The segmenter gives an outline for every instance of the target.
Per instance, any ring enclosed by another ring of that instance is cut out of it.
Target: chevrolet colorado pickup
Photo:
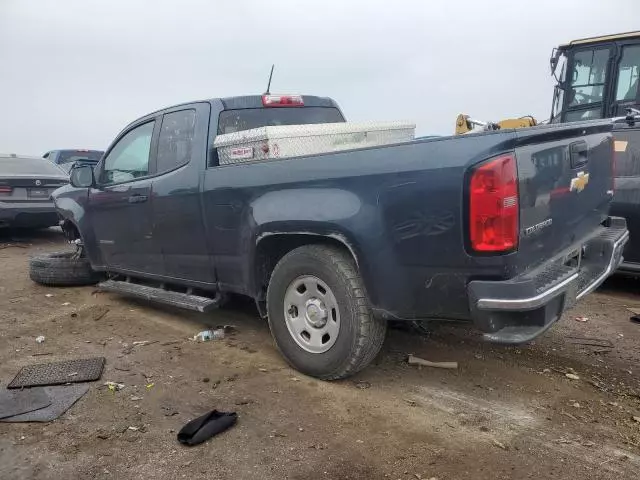
[[[604,120],[422,139],[393,144],[287,158],[272,158],[222,165],[214,141],[217,135],[265,126],[344,122],[342,114],[333,100],[311,96],[274,98],[247,96],[188,103],[154,112],[131,123],[118,135],[95,169],[83,166],[72,170],[71,183],[52,194],[66,235],[79,246],[77,252],[38,257],[31,260],[31,279],[46,285],[67,285],[97,282],[106,290],[201,311],[219,306],[228,293],[253,297],[262,316],[266,317],[277,346],[289,363],[304,373],[324,379],[338,379],[354,374],[372,361],[384,341],[387,320],[449,319],[468,322],[481,330],[488,341],[506,344],[524,343],[536,337],[561,318],[562,312],[593,290],[618,267],[628,234],[624,219],[607,216],[613,192],[612,122]]]

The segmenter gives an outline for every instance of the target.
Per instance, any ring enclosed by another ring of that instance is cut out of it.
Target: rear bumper
[[[610,275],[617,269],[623,260],[622,253],[629,236],[624,218],[610,217],[606,226],[602,226],[593,236],[532,271],[505,281],[473,281],[468,284],[468,291],[472,318],[477,327],[484,332],[485,339],[496,343],[517,344],[529,341],[541,334],[559,320],[564,310],[571,307],[576,301],[595,290]],[[581,252],[579,265],[566,263],[566,254],[577,250]]]
[[[54,204],[50,200],[45,202],[28,202],[16,204],[5,202],[0,202],[0,226],[27,227],[39,227],[54,226],[58,224],[58,216]]]

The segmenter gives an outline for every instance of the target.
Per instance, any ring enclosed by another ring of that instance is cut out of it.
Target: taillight
[[[304,103],[302,97],[298,95],[262,95],[262,102],[264,107],[300,107],[304,106]]]
[[[12,187],[8,186],[0,186],[0,194],[5,195],[11,194],[12,192]]]
[[[470,193],[469,197],[470,205],[470,241],[472,249],[478,252],[504,252],[516,249],[518,245],[519,217],[518,179],[515,156],[509,154],[488,161],[475,169],[470,180]]]

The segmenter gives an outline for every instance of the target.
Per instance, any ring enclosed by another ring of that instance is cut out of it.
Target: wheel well
[[[344,242],[334,237],[329,237],[321,235],[309,234],[275,234],[264,238],[258,243],[257,247],[254,267],[256,300],[261,301],[266,298],[266,290],[273,270],[278,262],[289,252],[299,247],[306,245],[315,245],[319,244],[333,246],[341,249],[345,251],[357,261],[353,252],[349,246]]]
[[[77,240],[81,238],[79,231],[74,223],[69,220],[65,220],[61,226],[64,234],[68,241],[72,241]]]

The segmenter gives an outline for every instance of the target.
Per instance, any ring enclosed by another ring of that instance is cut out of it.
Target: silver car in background
[[[25,228],[45,228],[58,225],[58,217],[50,196],[53,191],[69,182],[68,173],[46,159],[37,157],[19,156],[15,154],[0,154],[0,227]]]

